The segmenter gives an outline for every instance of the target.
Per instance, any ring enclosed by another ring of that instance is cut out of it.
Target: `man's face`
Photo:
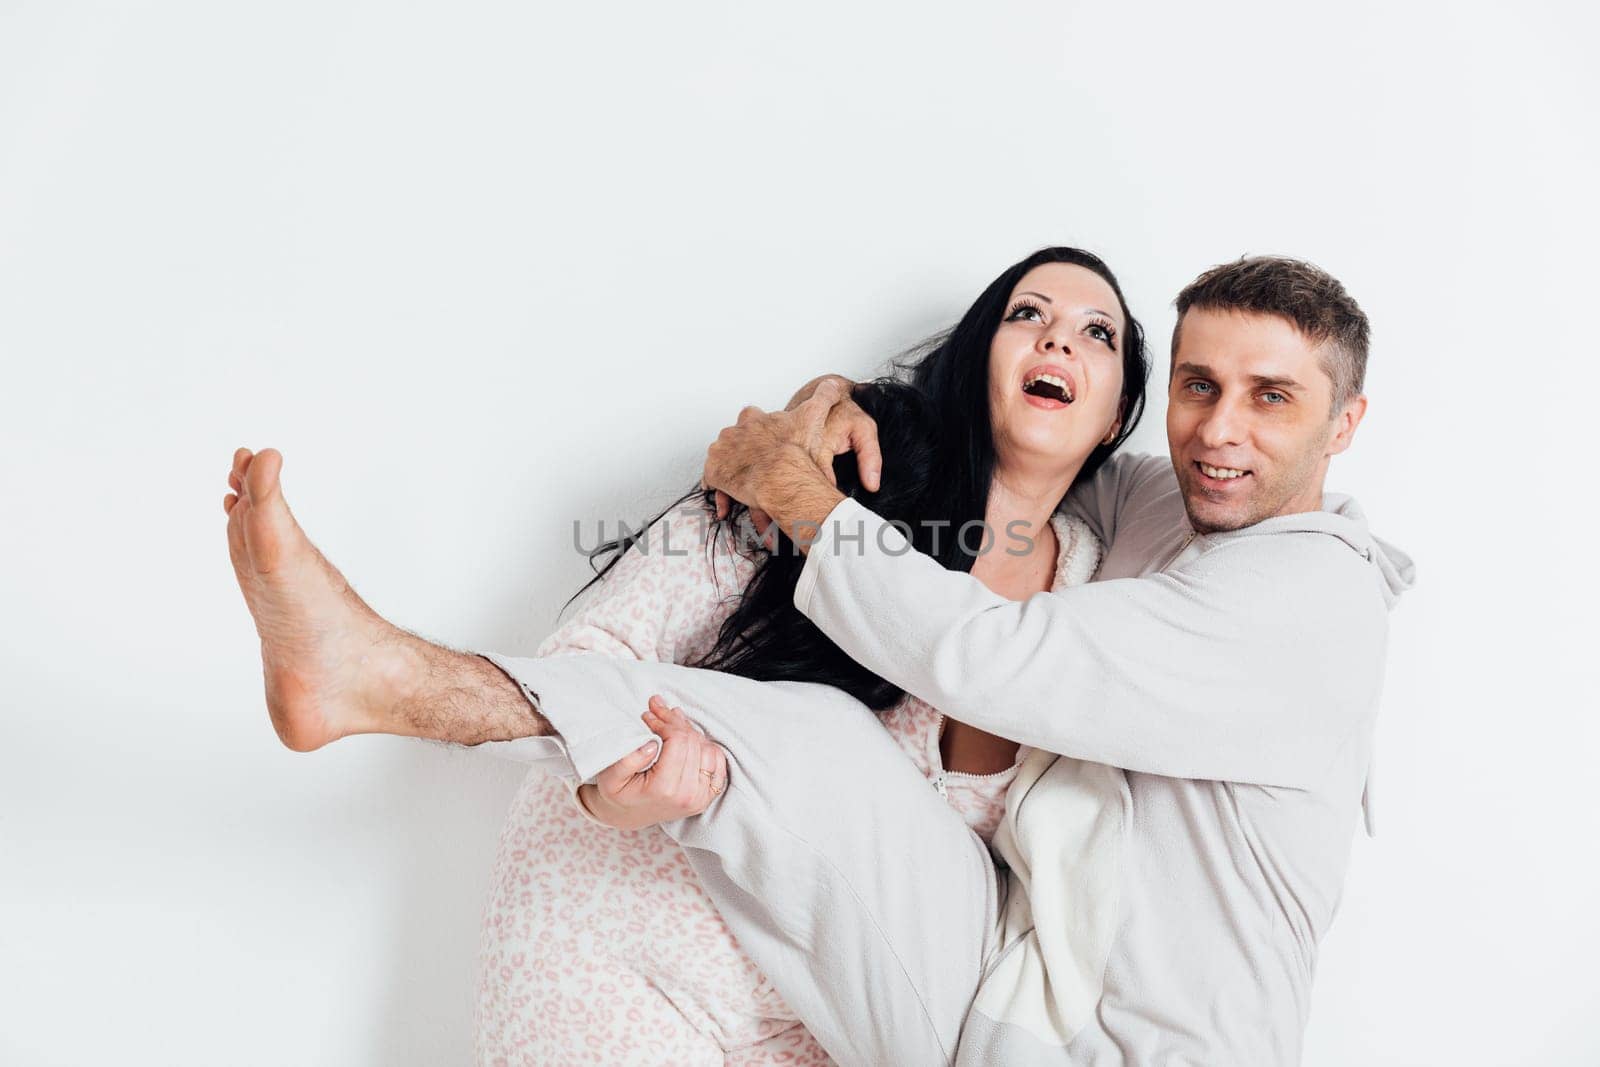
[[[1183,317],[1170,379],[1167,427],[1170,453],[1191,523],[1201,533],[1243,528],[1273,516],[1320,509],[1328,459],[1345,449],[1366,407],[1365,397],[1355,397],[1330,416],[1333,385],[1318,350],[1289,320],[1273,315],[1191,308]]]

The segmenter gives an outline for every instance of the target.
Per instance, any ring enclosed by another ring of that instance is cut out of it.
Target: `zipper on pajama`
[[[994,779],[1010,773],[1015,769],[1016,765],[988,774],[977,774],[946,770],[943,764],[940,743],[947,718],[940,712],[933,745],[933,761],[936,768],[936,773],[932,781],[932,785],[941,797],[948,799],[948,795],[946,783],[949,779],[956,778],[977,782],[987,779]]]
[[[1159,570],[1164,572],[1173,567],[1196,539],[1198,535],[1197,531],[1191,529],[1182,543],[1161,566]]]

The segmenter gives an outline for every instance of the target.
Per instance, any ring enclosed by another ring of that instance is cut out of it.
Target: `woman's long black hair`
[[[990,346],[1013,288],[1031,269],[1046,263],[1065,263],[1084,267],[1106,280],[1117,296],[1125,325],[1122,335],[1123,375],[1120,429],[1112,442],[1095,447],[1077,477],[1089,477],[1133,431],[1143,413],[1149,365],[1143,334],[1109,268],[1095,255],[1075,248],[1051,246],[1012,265],[991,282],[952,329],[933,338],[893,365],[909,381],[881,378],[857,385],[852,397],[876,422],[883,461],[878,492],[862,489],[853,452],[834,458],[837,488],[899,526],[915,548],[951,570],[970,572],[981,543],[957,535],[969,522],[983,522],[997,459],[990,417],[988,390]],[[760,680],[794,680],[832,684],[880,712],[901,700],[903,690],[856,663],[793,606],[793,593],[806,557],[780,531],[775,552],[752,546],[739,532],[744,506],[737,503],[726,520],[715,520],[714,495],[695,486],[648,522],[644,531],[599,545],[590,560],[610,552],[611,558],[574,598],[605,577],[618,560],[667,513],[698,496],[711,528],[705,549],[711,553],[719,536],[733,539],[735,549],[757,556],[757,566],[711,648],[693,665]]]

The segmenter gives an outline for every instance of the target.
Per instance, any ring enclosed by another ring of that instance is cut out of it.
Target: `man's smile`
[[[1233,488],[1254,473],[1248,469],[1213,465],[1200,461],[1194,461],[1193,466],[1200,475],[1201,485],[1205,488],[1220,491]]]

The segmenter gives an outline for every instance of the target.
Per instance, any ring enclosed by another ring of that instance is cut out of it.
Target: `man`
[[[1348,446],[1367,406],[1362,390],[1369,332],[1365,316],[1334,279],[1304,263],[1264,257],[1207,271],[1179,295],[1169,378],[1169,460],[1118,456],[1066,504],[1108,542],[1095,585],[1041,598],[1050,608],[1002,607],[954,575],[934,575],[875,550],[881,522],[852,500],[835,501],[812,477],[785,485],[756,429],[725,431],[708,459],[707,482],[761,507],[801,537],[827,506],[825,527],[866,526],[863,550],[811,551],[795,603],[854,658],[963,721],[1011,739],[1127,770],[1133,823],[1121,886],[1124,918],[1109,956],[1096,1017],[1073,1035],[1063,1062],[1287,1063],[1297,1061],[1317,943],[1338,906],[1355,808],[1370,764],[1372,716],[1382,675],[1385,609],[1412,580],[1409,560],[1370,537],[1352,501],[1322,495],[1328,460]],[[963,1035],[962,1051],[1009,1049],[1005,1025],[986,1015],[984,991]],[[1058,719],[1039,722],[1042,707],[1058,709]]]
[[[1321,492],[1330,458],[1348,447],[1363,415],[1367,320],[1336,280],[1296,260],[1246,259],[1209,271],[1180,293],[1169,380],[1169,459],[1117,457],[1067,502],[1108,542],[1099,581],[1015,603],[906,549],[897,530],[834,488],[824,469],[844,435],[874,451],[836,383],[825,382],[790,413],[744,412],[709,450],[704,483],[758,508],[810,545],[795,604],[858,661],[958,720],[1038,749],[1019,773],[995,847],[1009,864],[997,898],[958,836],[944,833],[916,775],[896,777],[865,725],[840,705],[801,717],[755,705],[744,678],[690,686],[685,668],[492,658],[517,687],[480,659],[429,646],[375,617],[299,534],[277,492],[274,453],[248,464],[229,518],[235,565],[262,636],[270,712],[286,744],[302,749],[370,729],[466,741],[518,737],[588,781],[650,737],[618,709],[658,688],[681,698],[728,754],[727,790],[719,748],[674,730],[653,767],[637,752],[601,779],[602,818],[646,811],[682,843],[739,940],[833,1055],[848,1062],[1286,1064],[1298,1059],[1317,944],[1337,909],[1357,805],[1368,772],[1389,605],[1410,582],[1410,562],[1372,537],[1353,502]],[[875,846],[927,826],[918,850],[887,862]]]

